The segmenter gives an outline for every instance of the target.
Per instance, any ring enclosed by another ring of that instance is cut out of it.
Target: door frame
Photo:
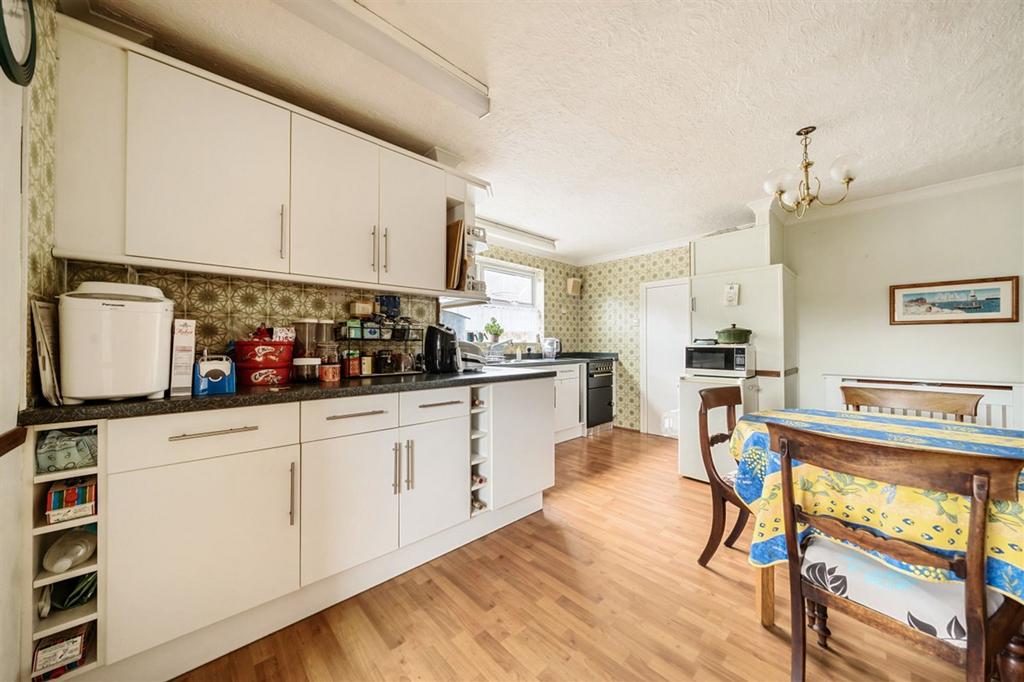
[[[690,284],[691,277],[681,277],[640,283],[640,347],[639,351],[640,395],[640,432],[646,434],[650,433],[648,426],[648,417],[645,397],[647,393],[647,314],[646,310],[648,290],[669,286],[686,285],[688,297],[692,300]],[[690,315],[690,326],[692,331],[692,315]],[[692,305],[687,309],[692,311]]]

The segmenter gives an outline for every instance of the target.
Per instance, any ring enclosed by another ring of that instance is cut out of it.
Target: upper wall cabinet
[[[380,194],[381,262],[379,283],[438,290],[445,289],[446,229],[446,174],[440,169],[386,149],[381,149],[381,190]]]
[[[291,273],[373,283],[377,282],[381,263],[378,245],[378,222],[380,175],[380,151],[377,145],[304,117],[292,114],[291,170],[292,176],[291,203]]]
[[[473,215],[470,187],[486,187],[486,183],[464,177],[292,105],[123,40],[62,15],[58,17],[58,108],[56,138],[55,249],[57,257],[249,276],[257,275],[394,291],[439,292],[445,290],[447,209],[461,207],[467,216]]]
[[[286,110],[148,58],[129,53],[127,77],[126,216],[126,255],[280,272],[289,272],[287,223],[289,197],[290,113]]]

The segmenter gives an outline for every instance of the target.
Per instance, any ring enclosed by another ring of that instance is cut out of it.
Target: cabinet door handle
[[[374,225],[371,231],[371,267],[373,272],[377,272],[377,265],[376,261],[377,257],[377,226]]]
[[[401,445],[398,441],[393,444],[393,457],[394,469],[392,485],[393,485],[393,494],[396,495],[400,494],[400,467]]]
[[[344,419],[362,417],[379,415],[387,413],[387,410],[379,409],[354,413],[332,415],[325,418],[328,421],[340,420]]]
[[[286,258],[285,244],[286,238],[285,234],[286,232],[286,204],[282,203],[280,211],[280,237],[279,252],[281,260]]]
[[[259,426],[245,426],[237,428],[226,429],[190,434],[187,433],[168,437],[168,442],[174,442],[193,439],[232,434],[255,431],[259,429]]]
[[[447,401],[432,403],[420,404],[418,408],[431,408],[461,404],[465,401],[459,400],[451,400]]]
[[[383,234],[384,251],[383,262],[383,268],[384,272],[389,272],[389,237],[388,239],[389,231],[386,227]]]
[[[601,373],[597,373],[589,375],[589,376],[594,377],[600,377],[613,376],[613,372],[605,372]]]
[[[406,449],[406,490],[412,490],[414,487],[414,445],[412,440],[407,440],[405,445]]]
[[[296,465],[294,461],[290,465],[290,476],[289,515],[289,526],[295,526],[295,481]]]

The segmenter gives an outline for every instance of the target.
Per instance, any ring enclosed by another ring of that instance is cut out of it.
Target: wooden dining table
[[[730,452],[739,465],[734,489],[755,517],[749,560],[755,568],[755,614],[765,628],[774,625],[774,566],[787,560],[782,508],[780,460],[769,446],[767,423],[779,423],[819,433],[879,443],[943,450],[978,456],[998,456],[1024,459],[1024,431],[921,417],[862,412],[845,412],[808,409],[785,409],[746,414],[739,419],[730,441]],[[798,504],[871,529],[879,533],[943,551],[964,551],[969,501],[954,494],[889,484],[796,463],[795,498]],[[1024,509],[1019,501],[993,501],[990,506],[987,540],[987,585],[1008,597],[1024,602]],[[889,557],[874,557],[891,567],[925,581],[960,581],[949,571],[910,565]],[[1024,490],[1024,473],[1017,489]]]

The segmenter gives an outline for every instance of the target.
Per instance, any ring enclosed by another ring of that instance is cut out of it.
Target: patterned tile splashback
[[[151,269],[130,269],[124,266],[72,261],[67,261],[67,290],[73,290],[83,281],[129,282],[159,287],[175,303],[175,317],[197,320],[197,349],[207,348],[212,352],[222,352],[229,341],[240,338],[263,322],[270,326],[291,324],[297,318],[313,318],[348,319],[348,305],[358,298],[371,297],[381,292],[361,291],[355,289]],[[433,297],[401,294],[401,313],[419,323],[435,323],[437,314],[437,299]]]

